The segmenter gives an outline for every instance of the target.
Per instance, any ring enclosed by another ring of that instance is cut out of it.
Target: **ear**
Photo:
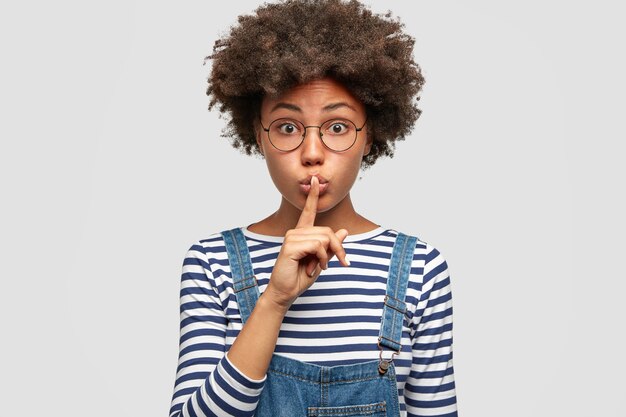
[[[372,135],[369,130],[367,133],[367,137],[365,146],[364,151],[364,156],[369,154],[370,153],[373,142],[373,135]]]
[[[264,156],[264,152],[262,138],[262,132],[263,132],[258,123],[255,123],[254,127],[256,142],[260,153]]]
[[[259,152],[264,156],[264,152],[262,142],[260,139],[260,135],[258,131],[257,130],[256,136],[256,140]]]

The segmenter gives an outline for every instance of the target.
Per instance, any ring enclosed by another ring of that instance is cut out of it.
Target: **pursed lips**
[[[319,194],[321,195],[326,192],[329,185],[329,181],[323,177],[319,175],[311,175],[306,178],[300,182],[300,189],[306,194],[310,193],[311,185],[311,181],[313,176],[317,177],[319,182]]]
[[[310,185],[313,176],[317,177],[320,185],[328,183],[328,180],[327,180],[323,177],[319,175],[309,175],[308,177],[301,181],[300,180],[300,184],[306,185]]]

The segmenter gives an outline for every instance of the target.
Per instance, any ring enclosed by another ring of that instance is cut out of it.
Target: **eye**
[[[350,129],[349,125],[347,123],[340,121],[335,121],[331,123],[330,124],[327,130],[329,134],[334,135],[341,135],[347,133]]]
[[[277,126],[276,127],[279,133],[285,135],[291,135],[296,134],[300,131],[298,127],[295,123],[291,122],[284,122],[282,123],[281,123]]]

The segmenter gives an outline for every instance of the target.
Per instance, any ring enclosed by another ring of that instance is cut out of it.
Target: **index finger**
[[[319,195],[319,181],[317,177],[313,176],[311,179],[311,183],[309,192],[304,207],[297,223],[296,228],[300,228],[312,226],[314,225],[315,218],[316,216],[318,199]]]

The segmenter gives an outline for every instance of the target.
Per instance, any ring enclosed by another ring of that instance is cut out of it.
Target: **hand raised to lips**
[[[346,229],[341,229],[336,232],[329,227],[315,226],[315,222],[320,189],[320,184],[317,176],[313,176],[311,180],[310,189],[304,206],[295,228],[286,232],[284,241],[272,272],[268,286],[269,294],[276,302],[284,308],[288,308],[296,298],[312,285],[321,271],[328,268],[328,262],[336,254],[340,262],[345,266],[350,266],[342,243],[349,233]]]
[[[306,202],[295,229],[300,229],[308,227],[314,227],[317,210],[317,206],[319,198],[320,187],[319,178],[318,176],[313,176],[310,178],[311,186]],[[307,275],[312,276],[314,275],[317,268],[318,262],[322,269],[327,269],[329,260],[333,257],[334,253],[330,252],[327,255],[328,257],[325,264],[322,264],[320,260],[313,256],[311,260],[307,263],[306,268]],[[350,264],[345,255],[345,251],[341,248],[342,255],[341,259],[346,266]],[[342,235],[345,234],[341,239],[342,242],[347,236],[348,232],[344,228],[337,232]]]

